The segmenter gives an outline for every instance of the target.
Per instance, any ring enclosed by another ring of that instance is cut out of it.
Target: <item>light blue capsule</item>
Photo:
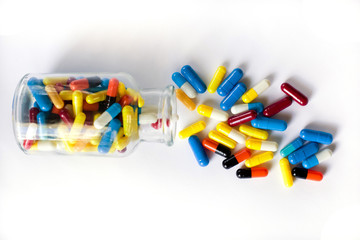
[[[102,137],[98,147],[98,152],[101,153],[107,153],[109,152],[112,145],[119,130],[121,126],[121,123],[119,119],[114,119],[110,121],[109,125],[105,131],[104,135]]]
[[[282,120],[269,118],[261,116],[258,115],[257,118],[251,121],[251,125],[256,128],[268,130],[281,131],[285,131],[287,127],[287,125],[286,121]]]
[[[183,84],[187,82],[187,80],[180,74],[182,73],[176,72],[174,74],[173,72],[172,79],[176,85],[180,88],[184,85]]]
[[[51,110],[53,105],[45,90],[45,85],[44,85],[42,80],[40,79],[34,78],[30,78],[27,83],[28,86],[30,91],[35,99],[40,108],[41,111],[45,111],[46,112]]]
[[[102,81],[100,85],[103,87],[104,87],[108,88],[109,82],[109,78],[102,78]]]
[[[331,144],[333,140],[333,138],[332,134],[325,132],[308,129],[303,129],[302,131],[301,129],[300,136],[301,138],[307,141],[317,142],[323,144]]]
[[[111,105],[106,111],[107,112],[110,114],[111,118],[114,118],[121,112],[122,108],[120,104],[119,103],[115,103]]]
[[[239,81],[240,81],[243,76],[243,71],[239,68],[235,68],[223,81],[220,85],[217,90],[217,93],[221,96],[225,96],[230,93],[230,92],[238,82]]]
[[[243,83],[237,83],[235,86],[225,98],[221,101],[220,105],[221,109],[222,109],[225,111],[229,110],[239,99],[246,91],[247,89],[246,85]]]
[[[299,163],[303,161],[310,156],[318,152],[319,150],[319,144],[315,142],[311,142],[309,143],[304,145],[300,148],[292,153],[288,155],[288,159],[290,163],[294,165]]]
[[[291,142],[282,149],[281,148],[280,154],[282,157],[286,157],[287,156],[293,152],[298,149],[303,145],[305,141],[299,137],[293,141]]]
[[[259,102],[255,103],[248,103],[248,110],[254,110],[258,113],[259,113],[263,112],[264,108],[263,104]]]
[[[205,84],[195,71],[188,65],[182,66],[181,73],[185,78],[198,93],[204,93],[207,89],[206,85]]]
[[[196,135],[193,135],[189,137],[188,141],[192,150],[199,165],[203,167],[207,166],[209,163],[209,159],[204,149],[200,140]]]

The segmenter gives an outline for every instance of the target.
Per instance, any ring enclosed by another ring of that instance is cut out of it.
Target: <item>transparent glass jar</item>
[[[26,153],[30,154],[34,153],[85,154],[104,156],[125,156],[132,152],[136,145],[141,141],[159,142],[171,146],[175,137],[176,131],[177,113],[174,89],[171,85],[163,89],[148,89],[140,90],[134,80],[128,73],[67,73],[65,74],[27,74],[22,78],[15,91],[13,101],[13,129],[16,140],[20,148]]]

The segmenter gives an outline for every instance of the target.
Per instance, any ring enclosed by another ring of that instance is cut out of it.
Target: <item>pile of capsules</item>
[[[267,177],[268,169],[258,166],[273,159],[275,153],[278,149],[278,143],[273,141],[267,141],[269,135],[266,130],[283,131],[287,129],[287,121],[270,118],[291,105],[293,100],[302,106],[308,105],[308,98],[289,83],[282,83],[281,90],[287,95],[278,101],[264,108],[263,104],[259,102],[251,102],[270,86],[270,80],[264,79],[249,89],[244,83],[239,82],[243,76],[243,71],[239,68],[234,69],[224,80],[227,68],[220,66],[216,71],[208,88],[191,66],[187,65],[181,68],[181,73],[176,72],[172,75],[172,79],[179,88],[176,92],[177,99],[183,103],[190,111],[195,110],[196,105],[192,99],[198,95],[207,92],[212,93],[217,92],[220,96],[224,97],[220,104],[221,110],[202,104],[197,107],[197,112],[201,115],[218,121],[216,128],[208,133],[208,137],[201,141],[195,134],[204,130],[206,126],[205,121],[199,121],[187,127],[179,132],[179,139],[187,139],[196,159],[200,166],[206,166],[210,163],[205,149],[224,157],[222,164],[226,170],[244,161],[247,168],[241,168],[237,170],[236,175],[241,178]],[[292,176],[311,180],[320,181],[323,176],[321,172],[308,169],[331,157],[332,153],[330,149],[326,149],[318,153],[320,144],[331,144],[333,136],[329,133],[308,129],[303,129],[299,137],[285,147],[280,152],[283,158],[279,161],[285,186],[291,187],[293,182]],[[238,143],[245,147],[236,153],[230,152]],[[289,162],[294,165],[302,162],[303,168],[296,167],[291,170]],[[252,155],[252,150],[262,151],[261,153]],[[229,117],[228,110],[234,115]],[[237,103],[240,97],[243,103]],[[247,122],[251,122],[251,126],[246,124]],[[304,145],[305,141],[310,142]]]

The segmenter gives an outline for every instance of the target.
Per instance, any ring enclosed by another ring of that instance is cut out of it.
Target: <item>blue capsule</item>
[[[199,165],[203,167],[207,166],[209,163],[209,159],[204,149],[200,140],[196,135],[193,135],[189,137],[188,141],[192,150]]]
[[[257,118],[251,121],[251,125],[256,128],[268,130],[281,131],[285,131],[287,127],[287,125],[286,121],[282,120],[269,118],[261,116],[258,115]]]
[[[332,151],[329,149],[325,149],[309,157],[302,162],[302,166],[307,169],[309,169],[330,158],[331,158],[332,154]]]
[[[307,144],[306,144],[297,150],[290,154],[289,153],[288,159],[291,164],[297,164],[303,161],[310,156],[318,152],[319,150],[319,144],[315,142],[311,142]]]
[[[188,65],[182,66],[181,73],[185,78],[192,86],[198,93],[204,93],[207,89],[206,85],[205,84],[194,70]]]
[[[40,108],[40,110],[41,110],[46,112],[51,110],[53,105],[45,90],[45,85],[44,85],[42,80],[35,78],[30,78],[27,84],[32,94]]]
[[[176,85],[180,88],[184,85],[182,84],[184,84],[188,81],[180,74],[182,73],[176,72],[174,74],[173,72],[172,79]]]
[[[303,145],[305,141],[299,137],[297,138],[291,142],[282,149],[281,148],[280,154],[282,157],[286,157],[287,156],[296,150],[303,146]]]
[[[240,68],[236,68],[226,77],[220,85],[217,90],[217,93],[221,96],[226,96],[234,87],[241,79],[243,76],[243,72]]]
[[[107,153],[109,152],[112,145],[119,130],[121,126],[121,123],[119,119],[115,119],[111,120],[109,125],[105,131],[104,135],[102,137],[98,147],[98,152],[103,153]]]
[[[264,107],[262,103],[258,102],[256,103],[248,103],[248,110],[254,110],[258,113],[261,113],[264,109]]]
[[[235,85],[235,86],[227,96],[221,101],[220,105],[221,109],[222,109],[225,111],[229,110],[239,99],[246,91],[247,89],[246,85],[243,83],[239,83]]]
[[[50,126],[57,123],[60,119],[59,115],[53,113],[47,112],[39,112],[36,117],[37,119],[38,127],[38,131],[39,139],[44,140],[51,139],[55,138],[56,135],[54,131],[55,131],[55,128],[51,128]]]
[[[122,108],[120,104],[119,103],[115,103],[111,105],[106,111],[107,112],[110,114],[111,118],[114,118],[121,112]]]
[[[103,87],[104,87],[108,88],[109,82],[109,78],[102,78],[102,81],[100,85]]]
[[[303,129],[300,133],[300,137],[305,140],[308,141],[317,142],[323,144],[331,144],[333,140],[333,138],[332,134],[325,132],[308,129]]]

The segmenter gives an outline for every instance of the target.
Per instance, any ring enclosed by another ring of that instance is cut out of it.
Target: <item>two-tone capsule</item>
[[[190,136],[188,140],[190,146],[197,161],[200,166],[204,167],[208,165],[209,163],[209,159],[203,147],[202,146],[200,139],[195,135],[191,136]]]
[[[234,140],[238,143],[241,144],[245,144],[246,136],[240,132],[224,123],[219,123],[218,125],[217,123],[216,129],[217,131]]]
[[[329,149],[325,149],[309,157],[302,162],[302,166],[307,169],[309,169],[315,166],[316,166],[322,162],[332,157],[332,151]]]
[[[172,76],[172,79],[177,86],[190,98],[194,98],[197,96],[197,92],[191,85],[179,72],[174,72]]]
[[[253,167],[261,164],[264,163],[273,159],[273,152],[268,151],[268,152],[261,153],[253,156],[245,161],[245,163],[246,167],[251,168]]]
[[[248,149],[264,151],[269,151],[273,152],[277,151],[278,147],[278,143],[273,141],[266,141],[258,139],[252,138],[248,138],[250,139],[247,139],[245,144]]]
[[[238,104],[235,105],[230,108],[232,114],[237,114],[245,112],[245,111],[254,110],[258,113],[259,113],[263,112],[264,108],[263,104],[259,102],[255,102],[257,103]]]
[[[181,72],[181,73],[185,78],[198,93],[203,93],[205,92],[207,88],[205,84],[195,71],[193,70],[191,66],[187,65],[186,65],[182,67]]]
[[[293,178],[292,176],[290,164],[287,158],[282,158],[279,162],[281,172],[283,180],[285,187],[292,187],[293,183]]]
[[[221,96],[225,96],[229,94],[230,92],[234,87],[241,79],[243,76],[243,71],[239,68],[235,68],[224,80],[217,89],[217,93]]]
[[[257,138],[257,139],[266,140],[268,137],[268,132],[264,130],[258,129],[244,124],[239,127],[239,131],[244,134],[250,137]]]
[[[233,127],[236,126],[240,125],[253,120],[256,119],[257,115],[257,113],[255,110],[252,110],[245,112],[235,115],[234,115],[229,118],[228,117],[228,122],[229,126]]]
[[[221,133],[214,130],[211,130],[208,135],[210,139],[211,139],[224,145],[230,148],[230,149],[234,149],[236,145],[236,141],[222,134]]]
[[[280,154],[282,157],[286,157],[293,152],[303,146],[305,141],[302,138],[298,137],[287,145],[282,149],[281,148]]]
[[[46,87],[45,85],[45,90],[49,97],[51,101],[57,109],[62,109],[64,106],[64,102],[58,93],[54,86],[55,85],[47,85]]]
[[[222,81],[226,73],[226,68],[223,66],[219,66],[221,67],[218,67],[207,89],[210,94],[215,93],[217,89]]]
[[[256,128],[267,130],[281,131],[285,131],[287,129],[287,125],[286,121],[278,119],[267,118],[259,115],[258,114],[257,118],[251,121],[251,125]]]
[[[307,141],[317,142],[323,144],[331,144],[333,140],[333,138],[332,134],[325,132],[308,129],[303,129],[302,131],[301,129],[300,136],[301,138]]]
[[[288,159],[290,163],[294,165],[297,164],[301,162],[312,155],[313,155],[319,151],[319,144],[315,142],[311,142],[309,143],[304,145],[300,148],[292,153],[288,155]]]
[[[292,98],[288,96],[287,96],[268,106],[263,110],[263,114],[265,117],[269,117],[273,116],[278,113],[290,106],[292,103]]]
[[[220,121],[224,121],[228,120],[229,115],[228,114],[228,113],[217,109],[209,106],[205,105],[202,104],[197,107],[197,111],[199,114],[204,116],[210,118]]]
[[[283,83],[281,86],[281,90],[287,95],[293,98],[294,102],[295,101],[302,106],[303,106],[307,105],[308,101],[308,99],[306,96],[291,85],[288,83]]]
[[[252,101],[268,88],[270,85],[270,81],[266,79],[264,79],[258,83],[253,87],[246,92],[242,97],[243,102],[245,103],[249,103]]]
[[[114,103],[94,121],[94,127],[97,129],[101,129],[103,128],[113,119],[121,112],[121,105],[118,103]]]
[[[320,181],[323,179],[323,175],[322,173],[318,171],[310,170],[302,168],[301,168],[296,167],[292,169],[292,175],[297,178],[309,180],[316,181]]]
[[[116,102],[116,97],[117,95],[119,82],[118,79],[114,78],[112,78],[109,80],[109,84],[108,86],[106,100],[102,103],[104,103],[103,106],[104,110],[108,109],[110,106]]]
[[[229,157],[231,154],[231,149],[215,141],[208,138],[204,138],[202,142],[203,147],[223,157]]]
[[[183,105],[191,111],[195,110],[196,106],[196,105],[188,96],[182,89],[176,89],[176,96],[179,101],[183,103]]]
[[[77,90],[82,90],[90,88],[96,87],[101,84],[102,81],[100,77],[95,76],[93,77],[89,77],[75,80],[70,83],[70,89],[74,91]]]
[[[222,162],[223,167],[226,169],[232,168],[233,167],[245,160],[251,157],[251,152],[249,149],[245,148],[237,152],[233,155],[229,157]]]
[[[268,170],[266,168],[262,167],[254,167],[256,168],[244,169],[238,169],[236,173],[237,177],[240,178],[251,178],[266,177],[268,174]]]
[[[247,88],[245,84],[243,83],[237,83],[227,96],[221,101],[220,105],[221,109],[222,109],[225,111],[229,110],[240,98],[246,91]]]
[[[203,121],[199,121],[187,127],[181,131],[179,133],[179,137],[180,139],[184,139],[190,137],[190,136],[195,134],[204,130],[206,126],[206,123]]]

